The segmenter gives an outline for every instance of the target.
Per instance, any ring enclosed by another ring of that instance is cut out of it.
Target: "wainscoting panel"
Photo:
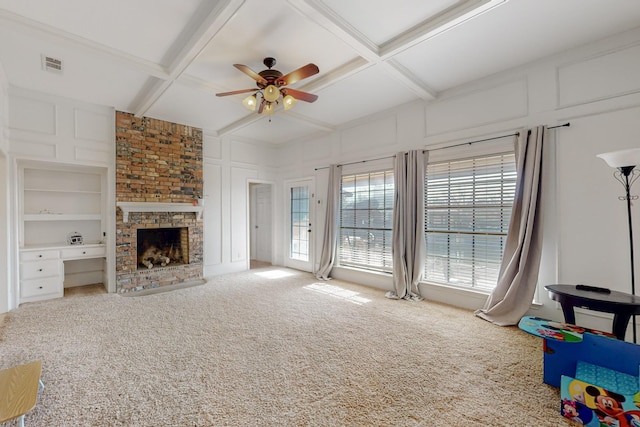
[[[640,45],[635,45],[627,48],[610,52],[570,64],[561,65],[557,68],[558,82],[558,107],[566,107],[628,94],[640,91]]]
[[[222,180],[222,167],[219,165],[211,164],[204,161],[203,168],[205,209],[203,214],[205,239],[203,244],[204,248],[204,267],[222,264]]]
[[[388,146],[396,144],[397,132],[397,117],[394,115],[374,121],[370,121],[345,130],[341,134],[341,152],[346,153],[359,152],[366,153],[370,153],[372,149],[379,148],[388,148]]]
[[[237,262],[247,260],[248,250],[248,237],[247,233],[248,215],[248,208],[247,204],[248,196],[248,179],[258,179],[258,171],[253,169],[239,168],[231,168],[231,204],[230,208],[231,214],[231,262]]]
[[[101,143],[108,146],[113,146],[113,141],[114,115],[103,112],[97,112],[85,109],[74,108],[74,125],[75,123],[74,135],[76,139],[82,139]]]
[[[10,143],[11,152],[17,156],[22,156],[41,159],[48,159],[52,160],[57,158],[57,145],[52,142],[38,142],[11,138]]]
[[[426,112],[427,122],[427,136],[432,136],[452,131],[497,123],[517,118],[526,117],[528,113],[528,88],[526,79],[521,79],[487,89],[453,97],[427,106]]]
[[[57,135],[57,111],[56,104],[51,102],[20,96],[12,95],[9,99],[11,113],[9,116],[9,128],[47,135]]]

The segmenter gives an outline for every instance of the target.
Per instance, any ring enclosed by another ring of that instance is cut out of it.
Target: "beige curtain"
[[[396,154],[394,170],[395,197],[394,204],[392,253],[393,259],[393,279],[395,291],[389,292],[385,295],[390,298],[416,300],[421,299],[418,287],[424,268],[426,247],[424,233],[424,188],[425,166],[428,155],[419,150],[413,150],[406,153],[400,152]]]
[[[501,326],[515,325],[530,308],[537,285],[542,245],[541,204],[541,176],[543,149],[546,126],[539,126],[527,132],[521,132],[516,142],[516,166],[518,174],[512,216],[496,288],[491,293],[483,309],[476,311],[477,316]]]
[[[339,165],[330,165],[329,169],[328,188],[326,203],[326,213],[322,249],[319,267],[315,274],[316,278],[324,280],[328,280],[334,263],[337,250],[338,223],[339,209],[341,172]]]

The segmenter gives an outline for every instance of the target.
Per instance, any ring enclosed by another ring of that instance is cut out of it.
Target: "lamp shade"
[[[269,85],[264,89],[264,93],[263,95],[265,99],[269,102],[273,102],[277,100],[280,95],[280,90],[274,85]]]
[[[274,113],[275,111],[275,109],[272,103],[271,102],[267,102],[265,106],[263,107],[262,114],[265,115],[269,115]]]
[[[257,100],[255,94],[247,97],[242,101],[242,104],[248,109],[252,111],[255,111],[257,103]]]
[[[602,159],[611,167],[617,168],[626,167],[631,167],[640,165],[640,148],[633,149],[629,149],[621,150],[599,154],[596,156]]]
[[[290,95],[286,95],[283,99],[283,103],[284,107],[285,110],[289,110],[291,108],[297,103],[297,99]]]

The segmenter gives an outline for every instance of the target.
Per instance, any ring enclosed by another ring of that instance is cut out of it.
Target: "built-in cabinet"
[[[64,296],[64,288],[94,283],[106,283],[106,218],[104,214],[106,201],[106,168],[28,161],[18,164],[19,221],[20,303]]]
[[[102,282],[109,293],[115,290],[115,109],[11,86],[6,93],[8,110],[6,135],[8,144],[6,164],[10,205],[8,220],[8,289],[4,296],[0,288],[0,298],[6,298],[8,310],[16,309],[20,303],[56,297],[64,295],[64,288]],[[78,244],[78,236],[82,236],[82,244],[70,245],[70,240]]]

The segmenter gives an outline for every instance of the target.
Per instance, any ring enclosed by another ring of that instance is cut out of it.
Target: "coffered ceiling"
[[[448,89],[636,27],[640,26],[640,1],[627,0],[322,0],[0,0],[0,63],[11,85],[112,107],[119,110],[203,128],[209,132],[278,144],[333,130],[350,121],[412,101],[432,102]],[[215,93],[255,87],[255,81],[232,66],[243,63],[257,72],[266,68],[262,62],[266,56],[277,59],[276,68],[285,74],[308,63],[315,63],[321,72],[290,86],[320,96],[315,103],[298,102],[290,111],[279,110],[270,118],[247,110],[240,104],[245,95],[215,97]],[[42,56],[62,60],[62,72],[44,71]]]

